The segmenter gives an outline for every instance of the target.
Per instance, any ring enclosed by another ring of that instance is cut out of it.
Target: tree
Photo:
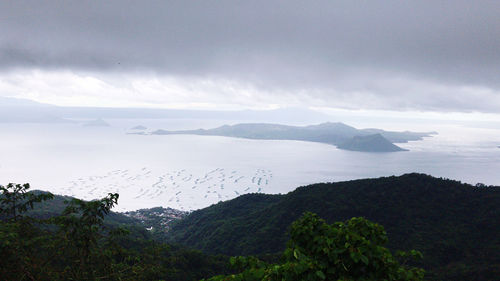
[[[289,281],[298,280],[408,280],[414,281],[423,280],[424,270],[404,265],[408,258],[421,258],[419,251],[399,252],[394,256],[384,245],[388,242],[386,233],[382,226],[362,218],[356,217],[344,222],[338,222],[330,225],[313,213],[307,212],[301,218],[292,224],[289,241],[283,256],[284,260],[282,264],[267,264],[253,257],[237,257],[231,259],[231,264],[242,269],[242,273],[225,276],[216,276],[209,280],[215,281],[220,280],[285,280]]]
[[[60,227],[59,234],[60,242],[64,245],[62,256],[69,257],[70,266],[63,273],[64,276],[77,280],[95,280],[98,274],[105,274],[109,280],[109,274],[112,274],[111,265],[104,262],[108,260],[107,254],[112,254],[111,247],[105,247],[99,251],[98,245],[113,246],[117,246],[113,242],[117,235],[127,233],[120,229],[112,229],[105,234],[104,219],[111,209],[117,202],[119,195],[116,193],[109,193],[108,196],[98,200],[89,201],[85,201],[78,199],[73,199],[66,204],[68,204],[61,216],[55,217],[53,221]],[[104,271],[102,267],[106,267]]]
[[[46,245],[45,240],[47,237],[44,233],[38,226],[44,222],[24,215],[27,211],[33,209],[34,203],[52,199],[53,195],[50,193],[37,193],[29,192],[30,184],[16,184],[10,183],[6,186],[0,186],[1,193],[0,196],[0,259],[3,263],[0,267],[0,273],[1,279],[10,280],[33,280],[35,275],[39,272],[45,270],[46,251],[33,251],[33,247],[41,244]]]
[[[24,213],[34,207],[34,203],[52,199],[53,195],[50,193],[44,193],[36,194],[32,192],[28,192],[31,186],[27,183],[22,185],[20,184],[9,183],[6,187],[0,185],[0,190],[2,193],[0,196],[0,218],[4,221],[16,221],[22,217]]]
[[[29,185],[10,184],[1,188],[0,201],[0,280],[89,280],[127,281],[144,280],[195,280],[212,275],[228,272],[226,257],[206,255],[200,252],[171,246],[153,241],[142,225],[129,225],[130,229],[124,230],[120,222],[112,219],[104,221],[113,206],[117,204],[118,194],[111,194],[101,199],[90,201],[75,199],[64,201],[65,209],[61,212],[61,198],[44,206],[33,203],[52,198],[52,195],[29,191]],[[40,213],[35,209],[49,207],[58,209],[50,214]],[[34,207],[34,212],[25,213]],[[39,215],[46,219],[36,219]]]

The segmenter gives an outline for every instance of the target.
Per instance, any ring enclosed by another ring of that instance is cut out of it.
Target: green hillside
[[[283,250],[288,239],[287,231],[291,223],[307,211],[316,213],[328,222],[343,221],[353,217],[363,217],[383,225],[387,231],[390,242],[388,246],[394,250],[416,249],[424,254],[423,267],[430,270],[429,278],[457,279],[494,280],[500,274],[500,222],[500,187],[485,186],[477,187],[455,181],[436,178],[420,174],[408,174],[401,176],[359,180],[335,183],[324,183],[301,187],[285,195],[249,194],[196,211],[175,225],[169,233],[171,240],[210,253],[218,253],[232,255],[247,255],[278,252]]]
[[[230,272],[228,268],[228,258],[224,256],[210,256],[198,251],[153,241],[149,233],[134,220],[123,215],[109,212],[118,202],[119,194],[110,194],[102,199],[87,201],[67,197],[55,196],[46,192],[29,192],[29,185],[10,184],[4,187],[0,185],[0,259],[2,263],[0,270],[0,280],[124,280],[197,280],[218,274]]]
[[[29,216],[41,219],[46,219],[60,215],[66,207],[68,202],[75,198],[68,196],[54,195],[53,199],[34,204],[34,209],[28,211],[27,214]],[[119,213],[111,211],[105,218],[106,224],[113,225],[121,225],[129,227],[141,232],[146,233],[141,223],[138,219]],[[43,191],[36,190],[32,193],[36,194],[47,193]]]

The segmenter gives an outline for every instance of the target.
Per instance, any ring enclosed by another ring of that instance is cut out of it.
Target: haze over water
[[[168,130],[206,128],[237,122],[220,120],[137,120],[109,119],[110,127],[84,127],[77,123],[63,124],[0,124],[0,154],[3,160],[0,166],[0,184],[29,182],[34,188],[86,199],[100,198],[110,192],[117,192],[121,195],[117,210],[128,210],[158,206],[189,210],[197,209],[247,193],[257,192],[268,193],[286,193],[302,185],[316,183],[395,175],[416,172],[463,181],[471,184],[482,183],[500,186],[500,130],[489,128],[474,128],[451,124],[446,125],[412,124],[375,126],[382,129],[424,131],[438,131],[439,135],[424,140],[398,145],[411,151],[392,153],[368,153],[339,150],[335,146],[318,143],[295,141],[252,140],[224,137],[181,135],[160,136],[127,134],[135,125],[145,125],[149,131],[162,128]],[[359,128],[372,127],[370,123],[354,122],[348,124]]]
[[[88,199],[102,197],[108,192],[120,192],[119,209],[132,209],[162,205],[186,210],[199,208],[249,192],[285,193],[305,184],[420,172],[472,183],[499,184],[500,122],[500,35],[499,6],[496,1],[396,1],[390,4],[367,2],[362,5],[352,1],[315,1],[313,6],[300,1],[195,1],[142,1],[132,4],[121,1],[75,1],[70,4],[52,0],[26,2],[0,0],[0,184],[29,182],[36,188]],[[437,131],[439,135],[420,141],[399,145],[410,152],[375,154],[340,150],[331,145],[293,141],[271,141],[236,139],[221,137],[128,135],[129,129],[140,124],[155,129],[176,130],[204,128],[251,121],[248,117],[257,115],[253,121],[300,125],[318,124],[318,120],[346,123],[357,128],[378,128],[386,130]],[[78,118],[90,120],[101,117],[112,127],[83,127],[81,123],[51,124]],[[174,118],[199,118],[193,121]],[[148,120],[138,118],[172,118]]]

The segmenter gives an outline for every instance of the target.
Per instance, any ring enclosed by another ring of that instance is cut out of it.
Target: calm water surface
[[[16,182],[20,183],[29,182],[35,188],[87,199],[102,197],[109,192],[120,192],[118,211],[158,206],[172,207],[187,210],[196,209],[249,192],[286,193],[299,186],[319,182],[339,181],[362,178],[396,175],[412,172],[426,173],[434,176],[450,178],[474,184],[479,182],[500,186],[500,130],[462,127],[456,125],[404,128],[408,129],[437,130],[440,134],[422,141],[399,144],[411,151],[394,153],[368,153],[344,151],[325,144],[295,141],[265,141],[220,137],[177,135],[171,136],[137,135],[127,134],[131,127],[141,124],[153,129],[181,129],[208,128],[226,123],[219,120],[107,120],[112,127],[84,127],[79,124],[0,124],[0,183]]]

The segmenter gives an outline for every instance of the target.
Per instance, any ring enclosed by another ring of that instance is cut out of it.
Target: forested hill
[[[169,233],[172,241],[200,249],[207,252],[240,255],[271,253],[283,250],[288,239],[287,232],[289,225],[306,211],[312,211],[330,222],[341,221],[354,217],[362,216],[383,225],[388,233],[391,249],[414,249],[422,251],[424,255],[423,266],[430,271],[428,277],[438,277],[449,280],[460,279],[493,280],[488,276],[500,276],[500,222],[500,187],[486,186],[473,186],[456,181],[436,178],[420,174],[407,174],[402,176],[318,184],[301,187],[285,195],[249,194],[196,211],[175,225]]]
[[[106,216],[104,221],[107,225],[118,226],[125,226],[129,228],[133,228],[136,233],[133,235],[147,235],[152,234],[153,237],[163,241],[164,237],[163,233],[167,231],[173,222],[182,218],[188,214],[188,212],[169,208],[153,207],[154,208],[142,209],[123,213],[110,211]],[[68,196],[54,195],[53,199],[46,201],[34,204],[34,209],[28,211],[27,214],[32,217],[42,219],[46,219],[61,215],[66,207],[68,202],[75,198]],[[31,192],[35,194],[47,193],[47,192],[36,190]]]
[[[67,206],[67,202],[75,198],[70,196],[54,195],[53,199],[39,203],[34,203],[34,209],[27,212],[27,215],[31,216],[31,217],[47,219],[48,218],[57,216],[62,214],[64,210]],[[119,213],[111,211],[105,218],[107,224],[115,225],[119,225],[136,226],[142,229],[141,221],[135,218]],[[47,193],[43,191],[36,190],[32,193],[36,194]]]
[[[109,194],[104,198],[88,201],[62,196],[54,196],[50,193],[37,191],[29,192],[29,184],[9,184],[5,186],[0,185],[0,262],[0,280],[130,280],[198,280],[220,274],[230,273],[228,258],[224,256],[210,256],[194,250],[155,242],[138,220],[110,211],[118,202],[119,194]]]

